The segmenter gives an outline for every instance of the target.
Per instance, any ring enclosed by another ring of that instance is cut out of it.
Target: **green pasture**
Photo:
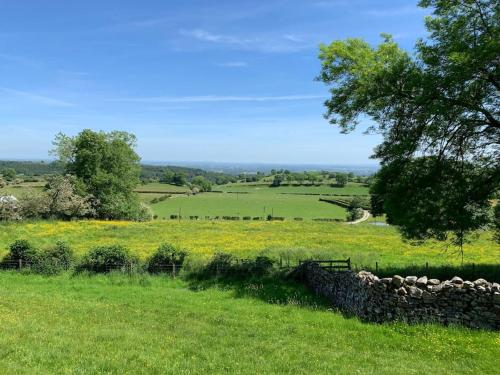
[[[289,185],[277,187],[272,187],[260,184],[230,184],[218,186],[214,186],[213,189],[228,192],[245,192],[263,194],[278,194],[283,193],[306,194],[321,194],[344,195],[369,195],[369,189],[365,185],[356,183],[350,183],[343,187],[334,187],[327,185],[303,185],[299,186]]]
[[[224,193],[207,193],[191,196],[175,196],[152,206],[155,213],[161,218],[168,218],[172,214],[184,216],[198,216],[202,219],[206,216],[238,216],[265,217],[269,215],[285,217],[291,220],[297,216],[305,219],[322,218],[346,219],[346,210],[334,205],[319,201],[317,196],[256,193],[248,194]]]

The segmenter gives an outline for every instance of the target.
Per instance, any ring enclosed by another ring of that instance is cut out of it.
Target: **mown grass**
[[[295,260],[313,257],[322,259],[351,257],[353,265],[375,267],[375,262],[379,262],[379,267],[419,265],[423,267],[427,261],[430,266],[449,265],[461,265],[461,258],[454,248],[447,249],[442,243],[430,242],[420,246],[413,246],[402,241],[400,235],[394,227],[386,226],[381,227],[368,224],[348,225],[341,223],[297,222],[250,222],[167,220],[142,223],[133,222],[89,221],[72,222],[44,221],[39,222],[5,223],[0,224],[0,255],[6,254],[7,245],[18,239],[28,239],[39,247],[47,247],[58,241],[67,241],[80,256],[94,246],[109,244],[120,244],[126,246],[135,254],[144,259],[155,251],[160,243],[169,242],[186,249],[192,257],[209,258],[216,252],[221,251],[229,252],[238,257],[247,258],[263,253],[277,258],[281,255],[285,261],[288,258]],[[492,241],[492,232],[483,232],[477,240],[464,246],[464,263],[489,264],[500,265],[500,256],[497,245]]]
[[[160,183],[149,183],[147,184],[141,185],[136,188],[135,191],[140,193],[143,192],[148,192],[152,191],[156,193],[166,193],[170,192],[177,193],[182,193],[187,192],[191,189],[185,186],[180,186],[168,184]]]
[[[326,194],[349,195],[369,195],[369,189],[365,185],[357,183],[349,183],[344,187],[338,187],[326,185],[312,186],[295,186],[291,185],[276,187],[263,186],[262,184],[253,184],[233,183],[235,184],[230,184],[218,186],[214,186],[213,189],[228,192],[246,192],[264,194],[278,194],[283,193],[306,194]]]
[[[264,193],[240,194],[218,193],[204,193],[193,196],[175,196],[152,206],[155,213],[160,217],[168,218],[173,214],[177,216],[180,212],[183,217],[196,216],[203,218],[207,216],[237,216],[242,217],[247,216],[264,218],[268,215],[285,217],[292,221],[296,216],[304,219],[323,218],[339,219],[344,220],[346,216],[346,210],[334,205],[319,201],[317,196],[270,194]]]
[[[159,277],[110,275],[89,277],[64,275],[51,278],[0,271],[0,367],[5,374],[198,374],[217,373],[240,374],[352,374],[356,373],[379,374],[497,374],[500,339],[498,333],[429,325],[386,324],[382,325],[367,324],[325,309],[322,303],[311,304],[312,297],[301,288],[277,289],[273,292],[265,282],[248,282],[235,290],[230,287],[192,290],[186,282]],[[266,289],[267,296],[262,298],[260,291]]]

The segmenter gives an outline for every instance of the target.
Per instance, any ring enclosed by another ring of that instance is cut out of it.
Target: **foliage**
[[[488,174],[470,164],[438,161],[436,157],[414,159],[410,162],[399,165],[394,163],[384,166],[379,173],[377,180],[372,187],[372,193],[383,200],[384,210],[387,214],[387,221],[401,226],[401,231],[406,238],[421,240],[432,238],[443,240],[448,239],[450,230],[454,235],[452,241],[458,245],[463,245],[468,231],[482,229],[490,220],[488,195],[483,191],[491,189]]]
[[[74,255],[72,250],[65,242],[57,242],[55,246],[50,248],[47,250],[39,253],[37,259],[32,268],[34,272],[47,275],[55,275],[70,269],[74,260]]]
[[[9,169],[14,169],[18,175],[31,176],[39,176],[44,175],[59,174],[63,172],[63,168],[59,163],[55,162],[48,163],[43,161],[38,162],[30,161],[0,161],[0,170],[8,168]]]
[[[38,251],[29,241],[25,240],[17,240],[9,245],[9,252],[2,261],[2,266],[9,268],[17,268],[21,266],[29,266],[34,264],[38,261],[39,255]]]
[[[94,215],[94,211],[91,205],[91,197],[83,197],[76,192],[76,186],[77,182],[75,177],[70,175],[65,176],[57,176],[51,177],[48,181],[45,191],[47,198],[48,212],[50,217],[64,219],[91,217]]]
[[[77,176],[81,194],[94,196],[94,207],[97,217],[105,219],[126,219],[137,220],[143,219],[143,212],[137,194],[133,191],[139,183],[140,165],[140,159],[134,150],[136,139],[134,135],[124,132],[114,131],[109,133],[97,132],[88,129],[83,131],[73,138],[59,133],[54,142],[55,149],[53,151],[65,165],[67,173]]]
[[[364,212],[362,206],[363,208],[363,201],[358,197],[354,197],[350,202],[348,207],[347,210],[347,221],[353,222],[363,217]]]
[[[21,219],[20,206],[20,202],[15,199],[9,198],[4,198],[4,200],[0,202],[0,221],[13,221]]]
[[[34,191],[24,197],[20,201],[21,219],[31,219],[50,218],[50,205],[49,200],[47,194],[40,192],[36,192]]]
[[[16,177],[17,174],[15,169],[11,168],[4,168],[4,169],[0,171],[3,177],[6,181],[13,181]]]
[[[500,48],[500,9],[495,0],[422,0],[419,5],[432,8],[433,16],[426,18],[426,26],[430,34],[429,40],[417,42],[415,57],[398,47],[390,36],[383,35],[385,41],[375,48],[361,39],[349,39],[321,47],[322,70],[319,79],[330,86],[332,96],[326,103],[326,118],[346,132],[354,130],[361,115],[370,116],[377,124],[368,130],[381,132],[385,140],[377,147],[374,157],[380,159],[385,169],[378,177],[378,186],[383,186],[380,198],[391,222],[399,225],[404,235],[418,240],[428,238],[445,239],[444,231],[454,231],[459,243],[465,234],[482,226],[485,212],[489,206],[488,201],[500,184],[500,164],[499,75],[498,52]],[[406,202],[401,195],[405,187],[411,188],[410,175],[418,181],[420,193]],[[437,197],[437,192],[446,194],[436,202],[428,197]],[[445,189],[459,189],[456,194]],[[449,180],[439,182],[436,178],[445,178]],[[433,189],[435,193],[424,195]],[[458,203],[452,199],[458,195]],[[408,184],[397,183],[399,179]]]
[[[92,249],[82,258],[81,262],[77,265],[76,270],[77,272],[81,272],[85,271],[93,273],[106,273],[114,270],[131,271],[137,269],[138,259],[130,254],[130,253],[125,247],[118,245],[111,245],[109,246],[99,246]]]
[[[212,190],[212,186],[209,180],[202,176],[197,176],[192,179],[191,184],[196,187],[198,187],[200,191],[204,192],[208,192]]]
[[[500,204],[498,203],[497,203],[494,209],[494,219],[493,221],[495,234],[494,237],[497,243],[500,244]]]
[[[283,180],[283,176],[278,174],[275,174],[272,182],[270,186],[273,187],[279,187],[281,184]]]
[[[214,254],[214,255],[208,264],[196,273],[190,275],[190,277],[201,278],[210,278],[217,277],[242,279],[256,277],[261,277],[265,275],[269,275],[275,262],[271,259],[269,257],[260,255],[253,259],[236,259],[233,255],[228,253],[219,252]]]
[[[348,178],[347,174],[343,173],[336,173],[335,180],[335,185],[340,187],[344,187],[346,186],[348,182]]]
[[[157,251],[149,258],[146,264],[146,268],[148,272],[152,273],[167,272],[172,272],[174,268],[168,268],[168,266],[182,266],[187,255],[187,252],[182,250],[174,245],[168,243],[164,243],[159,246]]]

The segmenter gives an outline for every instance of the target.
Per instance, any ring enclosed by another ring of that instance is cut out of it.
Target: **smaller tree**
[[[185,174],[180,172],[176,172],[172,177],[171,182],[174,185],[178,186],[182,186],[186,185],[186,178]]]
[[[200,191],[204,192],[208,192],[212,190],[212,186],[210,181],[204,177],[202,176],[197,176],[192,179],[191,184],[196,187],[198,187]]]
[[[281,175],[276,174],[270,186],[273,187],[279,187],[281,184],[283,180],[283,176]]]
[[[90,196],[84,197],[77,194],[75,185],[77,181],[75,177],[67,175],[69,176],[57,176],[50,178],[46,187],[46,193],[48,201],[48,209],[50,216],[63,219],[79,218],[92,216],[96,213],[92,208],[90,203],[91,199]]]
[[[348,181],[348,175],[347,175],[344,173],[337,173],[336,176],[335,181],[336,179],[336,186],[340,187],[344,187],[347,185]]]

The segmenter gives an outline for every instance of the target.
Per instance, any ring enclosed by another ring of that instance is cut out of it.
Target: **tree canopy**
[[[124,132],[115,131],[109,133],[93,131],[86,129],[73,138],[62,134],[57,135],[54,144],[55,148],[53,152],[65,166],[67,173],[76,176],[78,190],[83,194],[90,195],[93,199],[95,212],[99,218],[108,219],[143,219],[145,213],[140,204],[137,195],[133,190],[139,184],[140,166],[140,159],[134,150],[136,139],[134,135]]]
[[[432,9],[432,16],[426,17],[425,24],[429,34],[427,39],[417,41],[414,55],[398,47],[390,35],[383,34],[383,42],[374,48],[361,39],[348,39],[321,46],[320,55],[322,69],[318,79],[330,86],[331,98],[324,103],[327,109],[325,117],[344,132],[350,132],[358,126],[361,118],[370,117],[373,121],[367,132],[380,132],[384,140],[375,150],[373,157],[381,160],[382,168],[371,191],[376,194],[377,210],[385,212],[389,221],[399,226],[406,238],[422,240],[429,238],[445,239],[450,231],[455,234],[455,240],[461,243],[467,233],[482,227],[493,220],[490,203],[500,185],[500,120],[499,116],[500,60],[500,8],[495,0],[422,0],[418,5]]]

